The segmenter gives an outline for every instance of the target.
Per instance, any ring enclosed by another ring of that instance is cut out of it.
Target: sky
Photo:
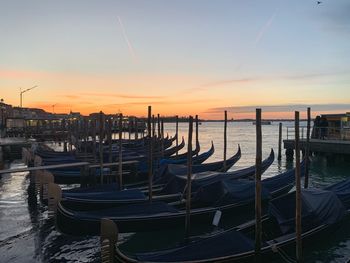
[[[292,118],[295,110],[305,112],[307,105],[311,107],[313,115],[324,112],[350,112],[350,0],[323,0],[321,4],[311,0],[179,0],[175,1],[157,0],[73,0],[48,1],[40,0],[0,0],[0,97],[7,103],[19,105],[19,91],[38,85],[35,89],[23,94],[23,106],[43,108],[48,111],[61,112],[78,111],[85,114],[102,110],[106,113],[122,113],[128,115],[147,116],[147,106],[151,105],[154,113],[185,116],[197,114],[203,119],[223,119],[223,110],[228,110],[229,118],[254,118],[255,108],[261,107],[265,118]]]

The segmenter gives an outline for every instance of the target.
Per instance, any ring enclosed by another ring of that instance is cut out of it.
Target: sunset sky
[[[255,107],[262,107],[265,118],[292,117],[294,110],[304,110],[311,105],[314,114],[320,112],[350,112],[350,0],[324,0],[319,5],[314,0],[217,0],[178,0],[174,1],[156,0],[94,0],[65,0],[55,1],[33,0],[0,1],[0,97],[10,104],[19,105],[19,90],[38,85],[34,90],[24,94],[23,106],[43,108],[51,112],[55,103],[55,112],[78,111],[85,114],[102,110],[107,113],[120,113],[146,116],[148,104],[153,106],[153,112],[165,115],[180,115],[199,114],[201,118],[215,119],[222,118],[224,109],[229,110],[229,117],[240,118],[253,117]]]

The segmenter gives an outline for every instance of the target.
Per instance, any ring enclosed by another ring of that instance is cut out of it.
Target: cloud
[[[232,79],[227,79],[219,80],[203,84],[200,87],[191,89],[188,90],[201,91],[206,90],[206,88],[211,87],[218,86],[222,86],[234,84],[247,84],[256,82],[261,81],[286,80],[295,80],[295,81],[299,80],[316,79],[330,76],[341,75],[349,74],[349,72],[343,71],[340,71],[336,72],[325,72],[305,73],[299,74],[281,75],[258,77],[259,76],[252,77]]]
[[[350,103],[332,103],[330,104],[292,104],[270,105],[266,105],[244,106],[238,106],[220,107],[212,108],[208,109],[205,113],[214,114],[222,112],[226,110],[232,113],[250,113],[254,112],[256,108],[261,108],[263,112],[278,112],[301,111],[305,111],[310,106],[312,111],[330,111],[337,110],[347,112],[345,111],[350,111]]]
[[[195,104],[200,103],[209,102],[212,100],[206,99],[199,99],[195,100],[185,100],[173,101],[169,100],[161,101],[145,101],[135,102],[119,103],[103,105],[106,106],[111,106],[118,107],[127,106],[146,105],[178,105]]]
[[[286,79],[292,80],[309,79],[324,77],[332,75],[340,74],[338,73],[334,73],[328,72],[330,73],[314,73],[304,74],[286,75],[281,77],[281,78]]]
[[[86,93],[80,93],[80,95],[85,96],[89,96],[108,97],[114,97],[130,99],[161,99],[167,97],[165,96],[155,96],[139,95],[120,93],[102,93],[88,92]]]
[[[208,90],[206,89],[208,88],[200,87],[192,87],[194,88],[190,88],[179,91],[178,93],[183,95],[186,94],[190,94],[199,92],[204,91]]]
[[[259,78],[239,78],[237,79],[229,79],[216,81],[208,83],[202,85],[202,87],[208,87],[224,85],[231,84],[241,84],[250,83],[259,80]]]
[[[47,75],[46,73],[37,71],[23,70],[18,70],[4,69],[0,69],[0,78],[5,79],[29,79],[46,77]]]
[[[63,97],[71,99],[77,99],[80,97],[76,95],[64,95]]]

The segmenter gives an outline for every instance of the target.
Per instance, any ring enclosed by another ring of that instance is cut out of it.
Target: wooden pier
[[[337,154],[350,155],[350,141],[346,140],[330,140],[314,139],[310,139],[310,152]],[[293,152],[295,148],[295,140],[293,139],[285,139],[287,140],[283,140],[284,145],[284,149],[286,149],[286,155],[291,154],[293,154]],[[300,149],[304,152],[306,149],[306,139],[301,139],[300,142]]]
[[[32,143],[35,142],[22,138],[17,137],[15,138],[0,138],[0,150],[1,154],[0,159],[0,163],[1,163],[5,160],[9,160],[9,161],[22,158],[22,149],[23,147],[28,148],[30,148]]]

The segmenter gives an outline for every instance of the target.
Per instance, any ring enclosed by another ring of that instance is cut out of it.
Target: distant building
[[[13,110],[12,106],[3,102],[3,100],[1,100],[0,103],[0,115],[1,113],[0,120],[0,126],[1,128],[5,126],[7,116],[8,117],[13,115]]]

